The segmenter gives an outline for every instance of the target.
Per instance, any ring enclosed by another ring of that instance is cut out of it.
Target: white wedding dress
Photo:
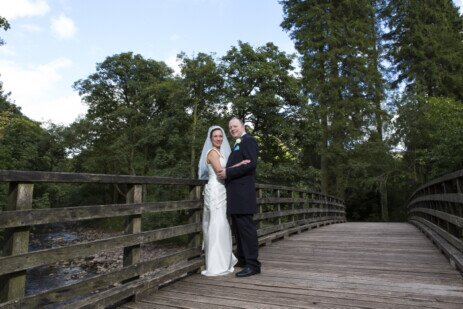
[[[227,205],[226,200],[226,189],[223,180],[218,179],[211,164],[208,164],[208,182],[205,186],[204,191],[203,232],[203,244],[205,253],[206,269],[202,271],[202,275],[209,276],[217,276],[231,274],[234,270],[234,265],[238,262],[232,251],[232,239],[230,227],[227,219],[226,212]],[[225,168],[226,160],[220,155],[220,165]]]

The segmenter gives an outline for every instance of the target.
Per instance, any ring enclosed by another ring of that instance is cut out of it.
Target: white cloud
[[[60,39],[68,39],[73,37],[77,31],[77,29],[72,19],[68,17],[63,14],[60,15],[60,16],[56,18],[52,18],[51,29],[55,36]]]
[[[463,0],[453,0],[453,1],[458,8],[459,6],[459,13],[462,14],[463,14]]]
[[[10,21],[16,18],[23,17],[34,16],[38,16],[45,15],[50,9],[50,8],[46,0],[0,0],[0,9],[1,15]]]
[[[0,49],[0,55],[9,56],[13,56],[17,55],[16,50],[12,47],[8,45],[2,45]]]
[[[176,75],[180,75],[180,62],[177,58],[177,56],[178,52],[175,52],[165,60],[165,63],[174,70],[174,74]]]
[[[77,117],[86,114],[87,108],[81,101],[81,97],[76,93],[74,93],[69,95],[57,97],[50,100],[44,100],[38,101],[32,106],[28,107],[29,112],[32,114],[40,115],[38,120],[42,122],[51,121],[51,123],[68,125],[77,119]],[[47,113],[44,113],[43,110],[48,111]],[[23,110],[24,114],[25,112],[24,108]]]
[[[58,58],[51,62],[33,67],[26,68],[10,61],[0,61],[0,70],[5,92],[11,92],[11,98],[17,105],[21,107],[23,113],[32,119],[39,121],[45,121],[50,120],[55,123],[61,123],[68,124],[74,120],[80,114],[85,113],[86,107],[81,103],[80,98],[70,87],[61,85],[63,78],[61,71],[72,67],[72,61],[66,58]]]
[[[181,38],[180,37],[178,34],[172,34],[169,39],[172,41],[176,41]]]
[[[72,61],[66,58],[59,58],[46,64],[45,64],[30,68],[24,68],[10,61],[0,61],[0,67],[4,81],[4,85],[10,89],[16,98],[32,98],[40,96],[53,88],[53,85],[61,80],[61,76],[58,71],[72,66]]]
[[[33,33],[43,32],[41,31],[44,30],[40,27],[36,25],[32,24],[23,24],[19,26],[28,32]]]

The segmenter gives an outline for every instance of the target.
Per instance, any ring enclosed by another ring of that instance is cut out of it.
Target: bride
[[[229,156],[231,152],[231,149],[224,131],[220,126],[213,126],[209,128],[203,148],[199,164],[198,174],[200,179],[208,179],[208,183],[204,187],[203,234],[203,244],[205,253],[206,269],[202,271],[202,275],[209,276],[218,276],[233,273],[237,260],[232,251],[232,240],[230,227],[226,215],[226,191],[223,180],[219,179],[216,174],[225,167]],[[249,162],[243,161],[236,165],[245,164]]]

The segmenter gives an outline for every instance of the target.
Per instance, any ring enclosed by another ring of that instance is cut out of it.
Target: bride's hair
[[[209,138],[212,139],[212,136],[214,132],[218,130],[222,131],[222,135],[224,133],[222,129],[223,128],[218,127],[212,130],[211,131],[209,135]]]

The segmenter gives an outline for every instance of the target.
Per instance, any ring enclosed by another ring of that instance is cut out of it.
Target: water
[[[74,265],[66,266],[57,264],[36,267],[27,271],[26,276],[26,295],[36,294],[47,290],[56,288],[71,284],[80,281],[87,273],[82,267]],[[59,232],[54,232],[38,234],[33,235],[33,239],[29,246],[29,252],[51,248],[58,243],[60,247],[65,244],[79,239],[77,233],[61,231]]]
[[[41,266],[27,271],[26,280],[26,295],[30,295],[35,294],[74,283],[81,280],[82,273],[88,274],[79,266],[62,267],[46,266]]]
[[[76,233],[63,231],[53,232],[38,234],[34,234],[33,240],[29,245],[29,252],[35,251],[39,250],[52,248],[53,244],[60,243],[64,244],[79,239],[78,235]]]

